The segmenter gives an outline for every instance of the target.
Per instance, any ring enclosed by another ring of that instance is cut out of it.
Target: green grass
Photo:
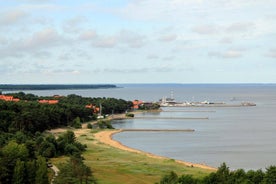
[[[167,174],[171,171],[175,172],[179,175],[186,174],[190,174],[196,177],[201,178],[209,174],[211,171],[193,167],[189,167],[176,163],[173,159],[169,159],[165,160],[152,158],[146,156],[142,154],[132,153],[125,151],[94,141],[93,132],[84,136],[78,137],[78,141],[82,143],[87,145],[87,150],[82,154],[85,159],[85,164],[92,168],[93,173],[99,184],[142,184],[152,184],[156,182],[160,181],[161,177]]]

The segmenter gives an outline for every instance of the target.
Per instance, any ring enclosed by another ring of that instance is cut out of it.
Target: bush
[[[134,114],[132,113],[128,113],[127,112],[126,117],[130,117],[133,118],[134,116]]]
[[[87,126],[88,129],[93,129],[93,127],[91,123],[88,123]]]

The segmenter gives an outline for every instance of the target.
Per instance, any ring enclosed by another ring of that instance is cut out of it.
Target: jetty
[[[171,119],[176,120],[205,120],[210,118],[208,117],[162,117],[146,116],[137,116],[139,117],[135,117],[135,119],[168,119],[173,120]]]
[[[121,132],[127,131],[131,131],[146,132],[193,132],[196,130],[192,129],[120,129]]]

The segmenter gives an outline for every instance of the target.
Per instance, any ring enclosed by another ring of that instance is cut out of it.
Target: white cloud
[[[139,34],[135,32],[127,30],[124,30],[120,31],[120,32],[117,37],[118,37],[118,41],[121,43],[125,44],[130,47],[134,48],[138,48],[143,46],[145,44],[145,40],[146,40],[145,36]]]
[[[230,26],[226,28],[226,31],[229,32],[246,32],[251,31],[251,32],[253,31],[255,27],[254,23],[250,22],[237,22],[230,25]]]
[[[219,32],[219,28],[218,30],[217,26],[213,25],[200,25],[192,27],[192,31],[195,32],[199,34],[207,35],[211,35],[215,34]]]
[[[177,35],[175,34],[166,34],[168,35],[163,35],[158,39],[161,41],[165,42],[169,42],[173,41],[177,39]]]
[[[26,18],[28,15],[25,11],[19,10],[11,10],[13,11],[8,11],[0,13],[3,14],[0,17],[0,26],[5,26],[17,23],[22,20]]]
[[[92,45],[95,47],[104,48],[112,48],[116,46],[117,42],[116,38],[112,36],[108,36],[110,37],[101,37],[99,38],[95,41],[94,41]]]
[[[53,47],[57,46],[61,44],[65,44],[66,41],[55,29],[51,28],[46,28],[32,34],[31,36],[25,38],[21,38],[16,40],[10,40],[8,44],[1,47],[0,48],[0,54],[4,57],[21,57],[24,55],[33,54],[41,50],[41,49],[45,52],[49,49]]]
[[[212,57],[216,57],[230,59],[238,58],[242,57],[244,53],[242,52],[245,50],[241,49],[240,50],[236,49],[230,49],[228,50],[227,50],[223,52],[209,52],[209,54],[208,55]]]
[[[276,49],[270,49],[265,55],[268,57],[276,58]]]
[[[87,40],[85,41],[91,40],[97,37],[97,32],[93,30],[85,30],[87,31],[84,31],[79,35],[79,39],[82,40]]]
[[[159,56],[155,55],[149,55],[148,54],[147,59],[154,60],[159,59]]]
[[[82,24],[86,22],[86,18],[83,16],[74,16],[76,17],[72,17],[71,19],[66,20],[63,26],[63,30],[64,32],[73,33],[77,33],[79,32],[81,28],[80,27]]]

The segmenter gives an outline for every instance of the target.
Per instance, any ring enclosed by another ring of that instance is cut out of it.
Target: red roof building
[[[20,101],[20,99],[16,98],[15,98],[12,96],[0,95],[0,100],[9,101],[17,102]]]
[[[37,102],[44,104],[56,104],[60,101],[56,100],[48,100],[42,99],[44,100],[40,100]]]

